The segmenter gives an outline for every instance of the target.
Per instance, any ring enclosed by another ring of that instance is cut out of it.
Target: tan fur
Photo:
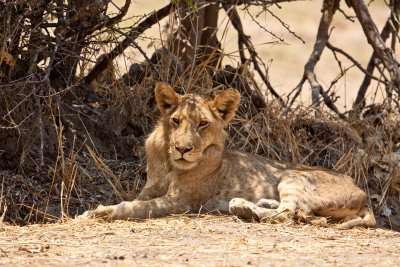
[[[128,219],[158,217],[189,212],[210,211],[229,212],[240,217],[259,220],[282,220],[295,219],[306,222],[325,225],[328,220],[339,223],[337,228],[349,228],[357,226],[372,227],[376,225],[375,219],[367,204],[366,194],[355,185],[351,177],[321,168],[314,168],[303,166],[295,166],[261,157],[227,149],[224,145],[226,135],[223,129],[232,118],[239,104],[240,96],[236,90],[227,90],[221,93],[213,100],[193,94],[183,96],[176,94],[168,84],[158,83],[155,89],[157,104],[161,112],[161,119],[146,141],[147,165],[148,178],[145,187],[136,200],[112,206],[100,206],[95,210],[84,213],[81,217],[104,217],[112,219]]]

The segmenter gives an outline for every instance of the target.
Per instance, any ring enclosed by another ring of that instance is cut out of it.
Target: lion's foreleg
[[[190,206],[187,202],[182,199],[168,196],[161,197],[147,201],[134,200],[130,202],[126,201],[116,205],[104,206],[99,206],[94,210],[90,211],[86,211],[85,213],[78,217],[83,219],[88,218],[102,218],[108,220],[124,220],[137,219],[154,218],[167,216],[173,214],[178,214],[183,213],[190,210]]]

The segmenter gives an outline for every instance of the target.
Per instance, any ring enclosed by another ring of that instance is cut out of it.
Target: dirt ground
[[[112,223],[106,223],[95,221],[73,221],[57,224],[37,224],[23,227],[2,225],[0,229],[0,266],[168,266],[334,266],[400,266],[400,233],[381,229],[357,229],[341,231],[331,228],[324,228],[307,225],[296,225],[245,223],[233,217],[207,216],[181,216],[162,219],[137,221],[133,222],[119,221]]]

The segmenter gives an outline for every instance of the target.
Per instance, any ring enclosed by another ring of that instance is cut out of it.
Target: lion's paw
[[[257,220],[257,222],[260,218],[259,219],[258,207],[253,203],[244,199],[240,198],[233,198],[229,203],[229,209],[230,213],[244,219],[250,219]]]
[[[76,219],[81,220],[89,219],[104,218],[106,219],[110,217],[111,213],[111,211],[105,206],[101,205],[96,208],[97,209],[85,211],[83,214],[77,216]]]
[[[273,199],[261,199],[255,204],[259,207],[265,208],[268,209],[277,209],[279,207],[280,203],[277,201]]]
[[[91,210],[87,210],[89,211],[86,211],[82,214],[75,217],[75,219],[82,220],[93,218],[93,214],[92,216],[93,211]]]

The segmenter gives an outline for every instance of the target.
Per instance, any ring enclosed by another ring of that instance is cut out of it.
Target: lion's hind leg
[[[229,210],[231,214],[235,215],[240,218],[244,219],[268,222],[275,222],[296,221],[313,224],[313,225],[326,226],[327,224],[327,217],[318,216],[314,215],[309,212],[305,212],[304,210],[294,209],[295,205],[286,206],[282,205],[276,206],[280,202],[268,200],[260,200],[255,204],[251,202],[241,198],[235,198],[230,201],[229,206]],[[265,208],[265,206],[270,207],[274,208]]]
[[[366,207],[364,207],[358,214],[346,217],[344,221],[336,226],[337,229],[348,229],[356,227],[376,228],[376,221],[373,213],[370,208]]]

